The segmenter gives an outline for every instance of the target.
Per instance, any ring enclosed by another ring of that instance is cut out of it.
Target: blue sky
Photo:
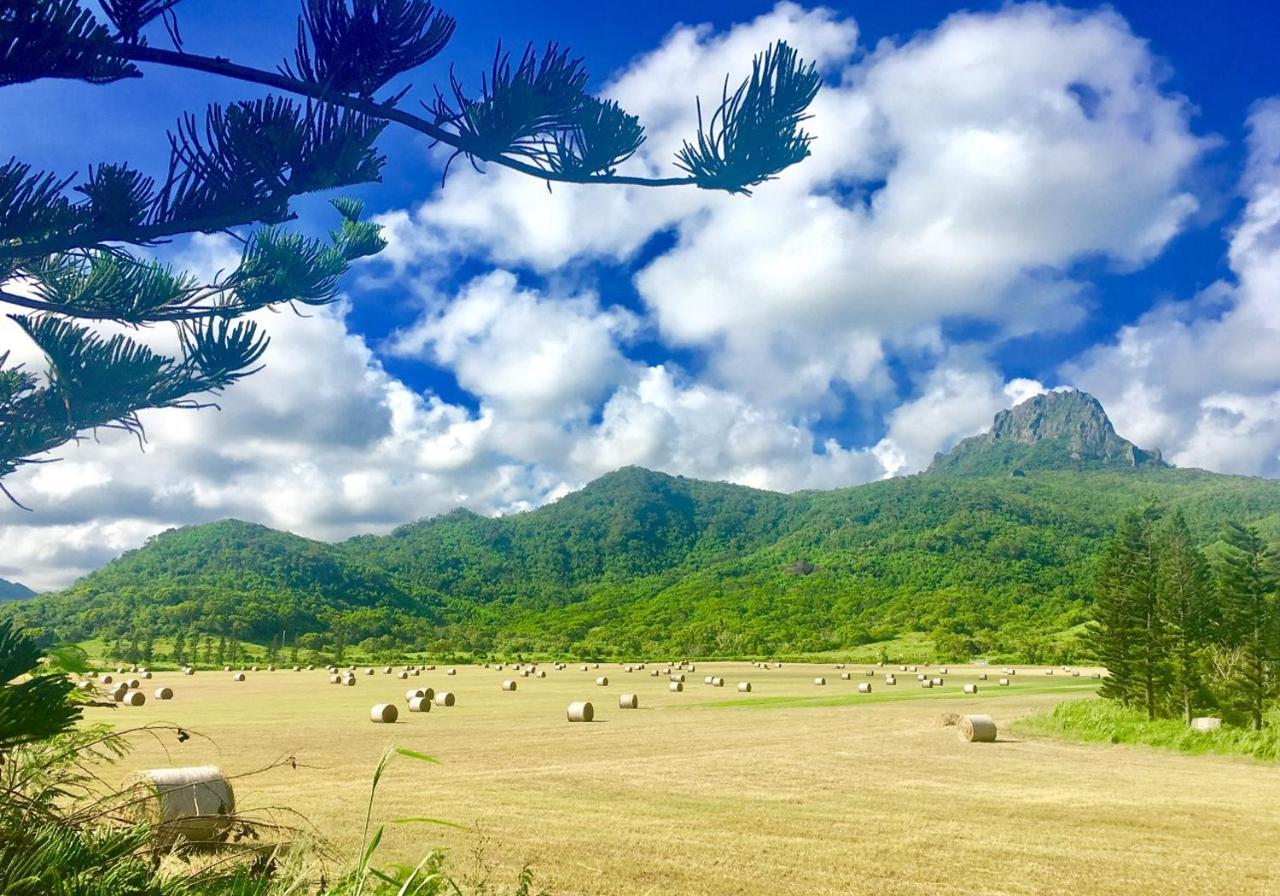
[[[407,79],[423,99],[453,64],[468,79],[488,66],[497,39],[514,48],[558,39],[585,57],[596,88],[618,98],[650,127],[650,150],[632,164],[657,171],[692,125],[693,94],[748,71],[751,52],[782,36],[819,63],[828,84],[815,108],[815,156],[750,199],[540,187],[509,175],[457,172],[439,189],[441,156],[417,136],[391,128],[379,145],[389,157],[383,183],[354,191],[388,224],[392,249],[348,278],[345,305],[307,320],[273,316],[268,372],[226,396],[222,413],[151,415],[148,454],[110,438],[66,450],[62,464],[22,474],[14,484],[37,513],[0,510],[0,533],[14,549],[0,561],[0,575],[53,587],[164,527],[235,515],[329,539],[379,529],[463,504],[488,513],[535,507],[624,462],[772,488],[833,487],[920,470],[935,452],[984,427],[994,411],[1042,388],[1074,385],[1098,393],[1122,432],[1183,464],[1248,474],[1280,475],[1280,374],[1273,360],[1278,254],[1271,203],[1279,191],[1280,110],[1266,101],[1280,94],[1280,23],[1257,4],[776,3],[524,4],[444,4],[460,25],[445,55]],[[143,79],[99,87],[49,82],[0,90],[7,153],[62,173],[121,158],[160,173],[166,157],[165,132],[182,112],[259,94],[250,86],[150,67]],[[188,48],[270,68],[290,52],[294,4],[187,0],[177,8]],[[203,238],[164,250],[177,263],[210,272],[231,259],[225,240]],[[320,198],[298,202],[299,227],[318,231],[331,222]],[[0,329],[0,343],[23,356],[13,329]]]

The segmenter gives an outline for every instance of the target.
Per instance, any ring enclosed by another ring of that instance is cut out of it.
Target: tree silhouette
[[[450,148],[477,168],[495,164],[548,182],[656,187],[688,186],[743,194],[808,156],[811,137],[802,127],[820,83],[816,70],[780,41],[755,58],[752,74],[731,92],[728,79],[719,103],[706,119],[698,101],[696,135],[676,154],[677,175],[658,178],[623,175],[617,170],[645,141],[642,125],[616,103],[590,95],[583,61],[555,44],[514,57],[499,45],[490,71],[471,89],[453,74],[415,114],[390,82],[439,56],[455,30],[455,20],[426,0],[304,0],[292,55],[274,72],[188,51],[180,36],[174,0],[100,0],[105,23],[75,0],[12,0],[0,7],[0,86],[58,77],[99,84],[142,76],[146,66],[188,69],[269,88],[278,93],[259,99],[209,107],[202,118],[186,114],[170,134],[167,172],[157,179],[122,163],[91,166],[83,178],[56,175],[15,159],[0,164],[0,302],[22,310],[10,316],[44,354],[48,367],[39,375],[0,356],[0,479],[52,449],[97,428],[118,428],[145,437],[137,412],[147,408],[208,406],[209,398],[259,369],[269,340],[246,315],[267,307],[330,304],[350,263],[381,251],[385,242],[354,200],[334,199],[339,226],[323,241],[292,234],[280,226],[294,218],[289,202],[299,195],[377,181],[385,160],[374,143],[389,125],[408,128]],[[184,234],[230,232],[248,227],[236,269],[205,282],[134,253]],[[167,324],[177,332],[177,349],[169,355],[138,340],[138,329]],[[151,45],[148,31],[165,34],[172,48]]]

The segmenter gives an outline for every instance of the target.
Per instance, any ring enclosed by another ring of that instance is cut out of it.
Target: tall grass
[[[1138,744],[1196,754],[1216,754],[1245,756],[1267,761],[1280,761],[1280,710],[1272,709],[1266,720],[1268,724],[1260,731],[1225,724],[1218,730],[1207,732],[1192,731],[1181,719],[1148,720],[1144,712],[1124,707],[1113,701],[1104,699],[1084,699],[1060,703],[1050,712],[1020,720],[1014,727],[1021,733],[1063,737],[1074,741]]]

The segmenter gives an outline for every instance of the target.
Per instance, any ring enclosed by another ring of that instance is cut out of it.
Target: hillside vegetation
[[[134,633],[234,636],[265,643],[275,637],[318,649],[362,643],[367,649],[634,656],[671,652],[700,656],[798,655],[846,649],[915,632],[929,633],[942,657],[984,654],[1048,660],[1053,636],[1087,620],[1096,554],[1126,511],[1153,501],[1182,509],[1199,543],[1212,546],[1227,519],[1258,524],[1266,537],[1280,537],[1280,482],[1175,469],[1117,439],[1105,418],[1072,425],[1070,415],[1094,413],[1074,400],[1059,425],[1008,423],[1013,435],[984,453],[965,446],[962,464],[937,463],[928,473],[827,492],[784,495],[625,467],[538,511],[490,519],[459,510],[390,532],[331,545],[233,520],[166,532],[60,593],[25,602],[11,612],[63,639],[128,637]],[[1089,444],[1061,436],[1070,427],[1100,434],[1107,456],[1091,457]]]

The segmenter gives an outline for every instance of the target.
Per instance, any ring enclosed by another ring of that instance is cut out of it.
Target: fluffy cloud
[[[1249,164],[1243,184],[1247,203],[1231,238],[1228,258],[1234,279],[1215,284],[1189,300],[1164,303],[1121,331],[1114,343],[1095,348],[1064,371],[1070,378],[1099,397],[1138,443],[1162,447],[1172,462],[1227,472],[1280,475],[1280,336],[1280,144],[1280,99],[1259,103],[1250,117]]]

